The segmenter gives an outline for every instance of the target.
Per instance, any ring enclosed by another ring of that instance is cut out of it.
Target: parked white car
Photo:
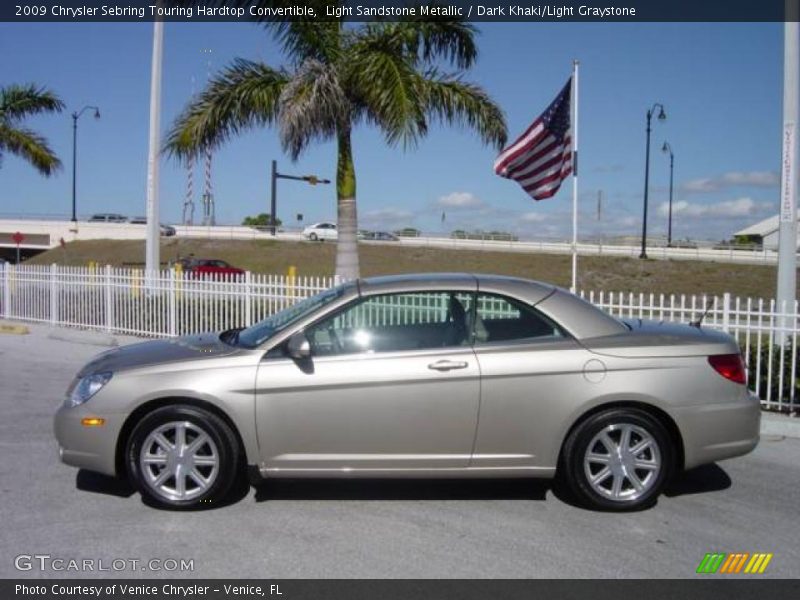
[[[338,235],[336,223],[327,222],[321,222],[310,225],[303,230],[303,236],[310,241],[338,240]]]

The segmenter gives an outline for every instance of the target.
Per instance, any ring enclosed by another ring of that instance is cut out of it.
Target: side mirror
[[[287,344],[287,353],[292,359],[302,360],[310,358],[311,354],[311,348],[308,340],[303,332],[297,332],[290,337]]]

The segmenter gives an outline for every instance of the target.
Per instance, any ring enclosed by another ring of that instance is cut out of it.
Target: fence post
[[[0,316],[7,317],[8,313],[9,297],[6,291],[7,291],[8,287],[7,282],[7,277],[8,263],[3,262],[1,272],[2,272],[3,290],[3,294],[2,311],[0,314]]]
[[[176,276],[175,269],[173,268],[169,270],[169,335],[173,337],[177,336],[176,291]]]
[[[730,314],[730,300],[731,298],[730,293],[726,292],[723,295],[723,331],[729,334]]]
[[[111,266],[107,264],[105,267],[104,291],[105,299],[105,327],[106,331],[111,332],[113,329],[113,304]]]
[[[11,269],[13,268],[9,263],[5,263],[3,271],[3,316],[7,318],[11,317],[11,289],[10,285]]]
[[[56,263],[52,263],[50,270],[50,322],[54,327],[58,321],[58,298],[59,294],[57,282],[58,282],[58,267]]]
[[[252,323],[252,289],[251,282],[252,276],[251,271],[245,271],[245,324],[248,328]]]

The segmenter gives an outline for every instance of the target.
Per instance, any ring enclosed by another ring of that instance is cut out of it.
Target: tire
[[[579,502],[588,508],[610,511],[630,511],[649,507],[654,503],[673,470],[675,451],[669,435],[662,423],[648,413],[637,409],[618,408],[605,410],[593,415],[575,427],[564,443],[558,474]]]
[[[218,416],[203,409],[187,405],[173,405],[157,409],[143,417],[133,429],[126,448],[126,462],[129,479],[136,487],[145,500],[160,507],[177,509],[214,507],[225,500],[240,470],[241,458],[238,441],[230,426]],[[190,452],[177,453],[175,449],[181,447]]]
[[[316,233],[310,233],[309,236],[309,240],[313,242],[317,241],[318,239],[318,237]]]

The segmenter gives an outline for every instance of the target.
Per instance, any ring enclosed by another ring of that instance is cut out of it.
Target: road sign
[[[17,231],[11,237],[12,241],[16,244],[16,264],[20,264],[20,244],[24,241],[25,237],[21,232]]]

